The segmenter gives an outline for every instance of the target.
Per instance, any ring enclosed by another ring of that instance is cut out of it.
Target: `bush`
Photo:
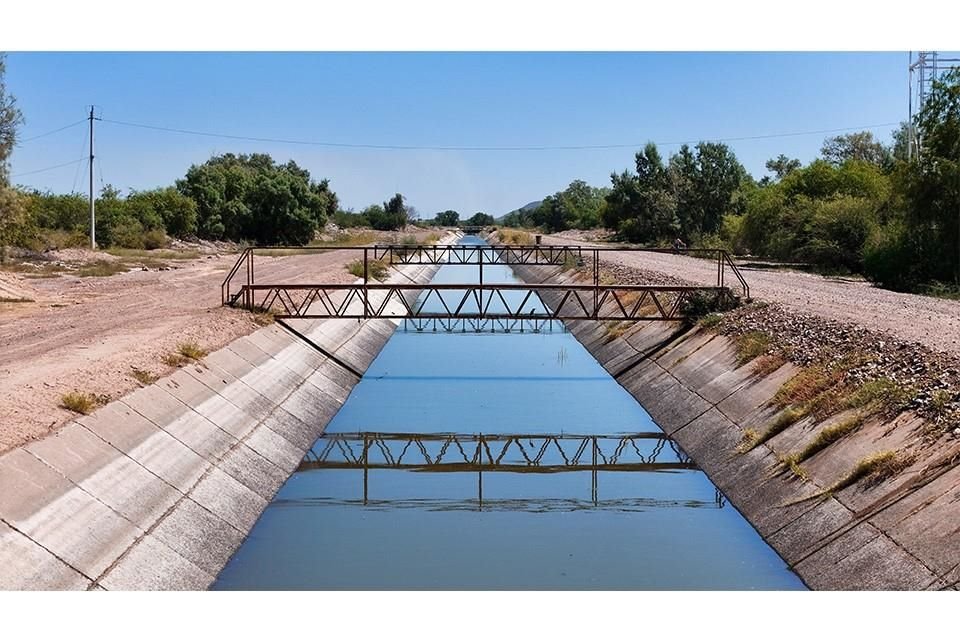
[[[146,232],[143,236],[143,245],[145,249],[159,249],[165,247],[167,243],[167,237],[163,230],[159,229],[154,229]]]
[[[865,275],[876,283],[897,290],[908,290],[916,285],[920,277],[914,251],[906,228],[903,224],[894,222],[883,228],[875,229],[865,244],[863,258]]]

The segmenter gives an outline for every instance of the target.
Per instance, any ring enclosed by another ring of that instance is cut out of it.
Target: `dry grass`
[[[763,354],[769,349],[771,342],[771,338],[768,334],[758,331],[751,331],[736,337],[735,342],[737,362],[738,366],[744,365]]]
[[[930,403],[930,407],[936,416],[943,416],[946,412],[953,399],[951,393],[944,389],[933,392]]]
[[[791,464],[798,465],[860,427],[864,422],[865,417],[860,414],[824,428],[799,452],[790,456],[785,460]]]
[[[207,351],[194,342],[185,342],[179,344],[176,352],[166,354],[160,359],[164,364],[171,367],[180,367],[192,361],[197,361],[207,355]]]
[[[81,267],[74,274],[80,277],[107,277],[126,272],[130,270],[129,265],[121,261],[115,261],[99,260]]]
[[[722,314],[714,313],[709,313],[701,318],[698,323],[702,327],[706,329],[713,329],[719,325],[723,318]]]
[[[774,353],[772,354],[765,354],[755,359],[753,366],[753,374],[759,377],[765,377],[775,372],[787,362],[786,358],[781,353]]]
[[[370,260],[367,264],[368,277],[377,280],[384,280],[389,272],[389,266],[387,260]],[[346,264],[345,266],[348,272],[359,278],[363,278],[364,274],[364,264],[362,259],[358,259]]]
[[[887,378],[881,378],[876,380],[865,383],[850,394],[846,403],[849,408],[861,408],[866,407],[869,411],[887,414],[899,412],[912,398],[915,390],[908,386],[900,384]]]
[[[178,354],[190,360],[198,360],[206,356],[208,352],[200,347],[196,342],[185,342],[179,344],[177,349]]]
[[[109,397],[77,392],[70,392],[62,396],[60,406],[71,411],[82,414],[87,414],[95,408],[109,401]]]
[[[806,416],[805,412],[796,408],[788,408],[781,412],[774,421],[764,432],[758,435],[754,434],[752,438],[748,440],[746,438],[738,449],[741,453],[745,453],[766,442],[785,430]]]
[[[502,244],[513,245],[528,245],[533,244],[533,238],[529,232],[517,229],[502,228],[498,230]]]
[[[152,384],[158,380],[159,376],[151,372],[132,366],[131,376],[141,384],[145,386]]]
[[[156,249],[152,250],[142,249],[110,248],[105,250],[108,254],[124,258],[146,258],[152,260],[190,260],[195,259],[201,256],[201,252],[194,250],[189,250],[181,251],[165,249]]]
[[[276,319],[275,317],[277,312],[271,309],[265,309],[267,310],[253,311],[251,317],[255,323],[260,326],[268,326],[274,323]]]
[[[189,362],[189,359],[177,353],[169,353],[162,356],[161,361],[166,365],[172,367],[180,367]]]

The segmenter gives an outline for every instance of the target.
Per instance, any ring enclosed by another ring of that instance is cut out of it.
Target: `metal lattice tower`
[[[910,51],[909,63],[908,125],[909,129],[908,158],[919,152],[921,141],[915,127],[914,121],[915,115],[921,111],[932,89],[933,83],[944,72],[953,69],[960,68],[960,58],[944,57],[936,51],[924,51],[914,52]]]

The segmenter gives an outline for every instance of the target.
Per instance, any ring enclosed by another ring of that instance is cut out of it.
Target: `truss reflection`
[[[493,503],[483,498],[483,473],[550,474],[572,472],[589,472],[591,476],[591,498],[589,502],[565,499],[558,502],[568,510],[582,503],[601,508],[598,487],[599,472],[629,472],[666,473],[699,470],[677,444],[660,431],[610,435],[535,434],[392,433],[359,432],[355,433],[329,433],[320,437],[298,466],[297,471],[328,470],[363,470],[363,495],[360,503],[368,506],[380,504],[369,500],[369,471],[374,470],[396,470],[437,473],[477,473],[477,500],[444,502],[444,508],[488,508]],[[605,500],[602,508],[623,509],[649,508],[650,503],[646,498]],[[500,501],[498,508],[516,508],[525,501]],[[541,510],[551,501],[535,500],[532,504],[542,505],[534,509],[525,506],[519,510]],[[723,507],[723,497],[717,491],[714,506]],[[407,500],[402,502],[424,506],[424,501]]]

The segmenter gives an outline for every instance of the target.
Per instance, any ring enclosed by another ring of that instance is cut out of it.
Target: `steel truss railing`
[[[254,260],[257,251],[266,252],[288,251],[296,253],[319,253],[331,251],[353,252],[362,258],[364,287],[377,285],[370,285],[370,262],[388,263],[392,265],[478,265],[480,270],[479,283],[484,284],[484,266],[497,265],[563,266],[588,267],[592,273],[593,287],[600,287],[600,255],[610,252],[637,252],[681,254],[715,261],[717,269],[716,287],[696,287],[703,290],[724,288],[733,297],[735,287],[744,299],[750,299],[750,287],[727,252],[719,249],[654,249],[616,246],[604,247],[585,247],[577,245],[372,245],[374,246],[320,247],[253,247],[243,250],[221,286],[222,303],[254,308],[254,287],[263,287],[256,284]],[[728,282],[727,273],[733,274],[733,287]],[[273,283],[272,287],[283,287],[283,283]]]
[[[456,318],[419,318],[405,318],[398,329],[407,332],[426,333],[424,332],[468,333],[565,333],[569,331],[563,321],[546,319],[478,319]]]
[[[519,283],[495,284],[378,284],[329,284],[253,285],[245,288],[251,308],[273,311],[280,318],[320,319],[325,318],[358,319],[384,318],[455,319],[491,319],[639,321],[683,320],[686,316],[686,307],[695,297],[706,295],[721,306],[732,294],[724,287],[563,284],[543,284],[531,285]],[[547,309],[540,301],[540,296],[549,295],[557,300]]]
[[[348,469],[399,469],[423,471],[496,471],[526,473],[549,473],[591,470],[622,471],[657,471],[697,469],[686,454],[663,432],[646,432],[617,435],[408,433],[355,432],[323,434],[299,465],[298,470],[341,468]],[[664,462],[656,461],[664,452],[665,447],[669,449],[671,460]]]
[[[369,502],[369,471],[380,470],[449,473],[477,473],[477,503],[483,508],[483,473],[551,474],[570,472],[591,472],[591,502],[599,504],[598,476],[600,472],[674,472],[700,469],[671,439],[661,432],[645,432],[616,435],[535,434],[395,433],[361,432],[357,433],[328,433],[320,437],[297,468],[298,472],[324,470],[363,470],[363,505]],[[715,506],[724,506],[723,495],[716,491]]]

